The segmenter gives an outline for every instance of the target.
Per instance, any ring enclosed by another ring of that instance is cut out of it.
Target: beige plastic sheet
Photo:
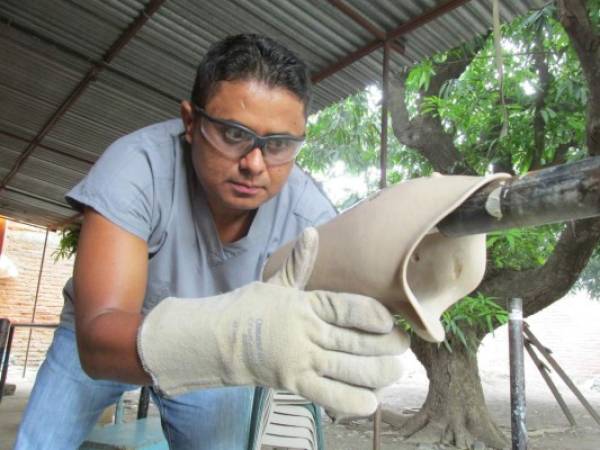
[[[492,181],[510,177],[505,174],[496,174],[488,177],[447,176],[438,175],[406,181],[381,191],[318,228],[319,236],[319,253],[306,290],[318,289],[361,294],[376,298],[392,312],[400,314],[410,322],[417,334],[428,341],[439,342],[445,338],[440,318],[444,310],[477,288],[483,277],[486,263],[485,235],[475,235],[457,238],[447,238],[437,231],[436,226],[441,220],[464,202],[471,194]],[[294,244],[290,242],[272,255],[265,267],[263,275],[265,280],[280,267]]]

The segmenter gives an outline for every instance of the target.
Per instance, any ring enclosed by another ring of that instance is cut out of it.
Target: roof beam
[[[52,199],[27,191],[18,188],[12,187],[5,187],[6,191],[15,193],[23,196],[28,198],[37,200],[41,202],[66,209],[70,209],[70,206],[66,203],[62,203]]]
[[[77,156],[42,144],[38,144],[37,147],[44,149],[49,151],[75,160],[89,165],[92,165],[96,162],[93,160]],[[13,139],[26,143],[30,143],[32,140],[22,137],[10,132],[4,130],[0,130],[0,135],[6,136]]]
[[[404,23],[395,29],[387,33],[385,40],[389,41],[400,37],[453,10],[468,2],[470,0],[449,0]],[[378,49],[384,45],[384,40],[376,39],[367,44],[363,47],[351,53],[329,66],[314,74],[311,78],[315,84],[343,69],[363,57]]]
[[[404,48],[397,43],[388,40],[385,32],[381,30],[349,5],[342,0],[328,0],[330,4],[353,20],[358,24],[369,32],[378,39],[384,42],[389,42],[391,48],[400,53],[404,53]]]
[[[47,228],[52,231],[56,231],[60,229],[62,229],[79,221],[84,218],[82,213],[78,213],[62,221],[52,224],[48,225]]]
[[[0,193],[6,188],[8,184],[24,164],[28,158],[45,137],[68,110],[79,98],[91,83],[98,75],[103,70],[105,65],[110,63],[118,54],[130,41],[156,11],[161,7],[165,0],[151,0],[145,8],[123,33],[117,39],[106,52],[102,59],[102,63],[95,63],[88,71],[84,77],[54,113],[18,158],[9,173],[4,177],[0,183]]]
[[[10,27],[51,46],[83,62],[94,65],[102,66],[103,70],[112,74],[119,76],[156,94],[179,104],[181,99],[144,81],[111,66],[103,60],[99,61],[92,59],[80,52],[33,29],[16,22],[3,16],[0,16],[0,21]]]

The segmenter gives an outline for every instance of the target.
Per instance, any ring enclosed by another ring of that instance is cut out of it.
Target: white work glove
[[[282,267],[267,283],[255,282],[226,294],[200,299],[165,299],[145,318],[138,335],[138,351],[143,365],[159,389],[167,395],[175,395],[199,388],[242,385],[260,385],[291,391],[332,410],[348,415],[365,416],[373,413],[378,405],[374,390],[393,383],[401,376],[401,368],[396,356],[405,351],[409,344],[407,335],[393,327],[393,318],[385,308],[372,298],[351,294],[316,291],[306,292],[299,290],[310,276],[318,248],[318,235],[315,229],[307,229]]]

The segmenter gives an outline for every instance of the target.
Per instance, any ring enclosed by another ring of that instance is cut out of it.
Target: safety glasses
[[[285,134],[276,134],[260,136],[250,129],[236,122],[213,117],[208,114],[200,106],[194,105],[194,110],[200,115],[200,129],[205,139],[216,149],[229,159],[236,160],[240,159],[255,148],[260,148],[266,165],[271,166],[284,164],[294,159],[299,152],[305,140],[305,136],[296,136]]]

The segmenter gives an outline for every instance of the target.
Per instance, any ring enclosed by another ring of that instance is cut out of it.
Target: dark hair
[[[218,82],[222,81],[245,80],[255,80],[263,82],[272,87],[280,87],[288,90],[297,96],[304,104],[305,117],[308,115],[312,93],[310,78],[305,63],[292,52],[272,39],[267,37],[254,34],[238,34],[224,39],[212,45],[198,66],[197,73],[192,93],[192,101],[203,108],[214,93]]]

